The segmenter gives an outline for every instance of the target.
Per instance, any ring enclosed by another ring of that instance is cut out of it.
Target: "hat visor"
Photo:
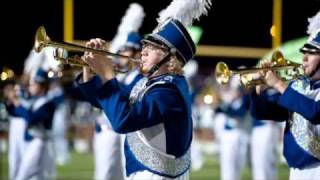
[[[147,38],[142,40],[142,44],[148,43],[158,47],[166,50],[170,50],[172,48],[176,49],[168,42],[164,42],[161,40],[151,35],[150,34]],[[187,62],[180,52],[178,50],[175,54],[177,55],[178,59],[182,61],[185,64]]]
[[[300,52],[305,53],[316,53],[316,54],[320,53],[320,49],[315,46],[308,43],[306,43],[301,49],[300,47]]]
[[[152,36],[149,36],[145,39],[141,40],[142,44],[150,44],[157,47],[161,49],[167,50],[170,48],[162,42],[156,39],[151,37]]]

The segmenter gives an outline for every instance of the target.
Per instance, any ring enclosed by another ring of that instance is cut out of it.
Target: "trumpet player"
[[[131,93],[124,90],[121,85],[114,77],[112,65],[101,56],[94,54],[87,54],[86,61],[91,67],[100,77],[103,81],[98,81],[96,77],[92,77],[89,82],[82,82],[79,76],[76,81],[84,93],[94,99],[107,115],[114,130],[118,133],[126,134],[125,148],[126,166],[126,174],[132,179],[153,179],[176,178],[187,179],[190,162],[189,148],[192,140],[192,131],[191,108],[190,99],[187,82],[182,75],[182,67],[194,54],[195,48],[190,36],[183,25],[177,20],[169,19],[158,33],[151,34],[147,38],[143,40],[144,44],[141,52],[141,64],[140,69],[147,77],[138,82],[133,88]],[[96,40],[91,40],[88,45],[95,48],[99,48],[102,44]],[[109,109],[112,105],[115,109]],[[174,36],[179,38],[173,39]]]
[[[23,155],[20,165],[16,175],[15,179],[21,180],[34,178],[39,179],[48,179],[52,178],[51,166],[54,161],[52,154],[50,154],[53,150],[51,139],[51,132],[53,116],[55,109],[55,103],[47,95],[49,83],[49,79],[45,70],[38,69],[33,77],[31,78],[28,90],[32,98],[26,103],[13,94],[8,95],[8,103],[7,107],[8,111],[18,117],[22,117],[26,122],[26,126],[24,130],[25,149]]]
[[[165,10],[161,11],[159,19],[159,24],[153,32],[143,39],[143,44],[141,52],[140,72],[146,77],[138,81],[130,92],[125,89],[115,78],[113,64],[104,57],[98,54],[86,53],[84,61],[99,75],[100,79],[96,77],[88,77],[89,81],[84,81],[86,76],[78,76],[76,82],[86,96],[95,101],[103,110],[109,119],[114,130],[118,133],[126,134],[126,139],[124,147],[126,162],[126,174],[131,180],[152,179],[189,179],[190,157],[190,147],[192,139],[192,133],[191,100],[188,85],[183,73],[183,66],[195,55],[195,45],[185,26],[192,24],[192,20],[198,18],[201,14],[206,14],[211,5],[211,1],[180,1],[174,0]],[[101,48],[103,43],[98,40],[94,39],[86,44],[93,48]]]
[[[320,26],[319,28],[320,13],[317,14],[309,24],[309,31],[312,23],[313,24],[310,37],[300,50],[304,54],[302,64],[305,76],[293,81],[288,84],[281,79],[277,74],[270,70],[262,71],[260,73],[263,77],[265,85],[256,86],[256,91],[252,95],[251,109],[252,115],[258,119],[269,119],[273,120],[280,119],[286,119],[286,126],[284,132],[284,146],[283,153],[290,168],[290,179],[318,179],[320,175],[320,102]],[[279,93],[267,97],[266,91],[269,87],[275,89]],[[264,67],[268,67],[272,64],[265,62],[261,64]],[[314,27],[318,24],[318,27]]]
[[[18,116],[12,111],[8,111],[10,127],[9,125],[9,151],[8,155],[9,171],[9,179],[16,179],[24,153],[24,143],[25,145],[24,138],[24,132],[26,125],[26,123],[24,119]],[[21,93],[17,92],[19,91],[19,85],[15,84],[17,83],[13,81],[9,81],[5,83],[3,90],[4,98],[4,103],[9,107],[11,103],[11,99],[16,98],[18,98]]]

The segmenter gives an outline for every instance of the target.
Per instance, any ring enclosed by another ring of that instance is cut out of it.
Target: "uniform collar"
[[[320,79],[314,80],[311,79],[311,77],[313,76],[317,76],[318,78],[318,75],[317,74],[319,70],[320,64],[319,62],[317,66],[317,67],[313,73],[312,74],[312,76],[311,76],[306,77],[306,76],[303,77],[307,78],[310,84],[310,88],[312,89],[316,89],[320,87]]]
[[[305,81],[307,81],[310,85],[310,89],[316,89],[320,88],[320,80],[312,80],[309,78],[304,76],[300,78]]]
[[[146,85],[148,86],[149,85],[153,83],[154,82],[162,80],[164,77],[171,76],[175,76],[175,74],[171,73],[167,73],[157,76],[149,78],[148,77],[148,81]]]

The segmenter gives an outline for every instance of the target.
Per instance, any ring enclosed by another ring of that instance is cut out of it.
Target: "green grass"
[[[93,158],[92,154],[80,154],[73,152],[71,155],[71,161],[67,165],[63,166],[57,166],[57,179],[62,180],[86,180],[93,179],[93,172],[94,168],[93,163]],[[203,168],[196,172],[191,172],[190,177],[191,180],[216,180],[220,179],[220,172],[219,163],[216,157],[212,156],[206,156],[206,161]],[[8,173],[7,154],[0,154],[0,179],[3,180],[8,179]],[[287,166],[283,164],[279,165],[279,170],[278,174],[279,180],[287,180],[289,171]],[[250,169],[246,168],[241,179],[245,180],[252,179]]]
[[[93,179],[93,173],[94,167],[93,162],[93,158],[92,154],[88,153],[89,154],[84,154],[74,153],[74,152],[71,154],[71,158],[67,165],[63,166],[57,166],[57,179],[60,180],[86,180]],[[8,179],[8,167],[7,154],[1,154],[0,159],[0,179],[3,180]]]
[[[71,156],[70,162],[65,166],[57,166],[57,179],[66,180],[81,180],[81,179],[85,180],[89,179],[93,179],[94,166],[93,161],[93,157],[91,153],[86,154],[72,153]]]

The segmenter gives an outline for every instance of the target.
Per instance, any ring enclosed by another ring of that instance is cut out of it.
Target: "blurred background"
[[[223,131],[230,122],[226,122],[224,117],[219,116],[218,108],[222,102],[228,101],[229,90],[218,87],[214,79],[214,69],[217,61],[225,61],[232,70],[241,66],[250,67],[255,66],[261,59],[271,53],[275,48],[280,48],[287,58],[299,63],[301,56],[298,51],[307,36],[308,18],[313,16],[320,10],[320,0],[262,0],[258,1],[250,0],[212,0],[212,7],[207,16],[202,16],[199,22],[195,22],[190,30],[194,35],[198,45],[194,63],[190,68],[191,74],[189,80],[195,95],[194,100],[195,151],[191,175],[191,179],[197,180],[212,179],[221,179],[221,155],[222,147],[221,141],[225,140]],[[50,38],[55,41],[82,42],[97,37],[111,41],[116,33],[122,17],[131,2],[137,2],[143,6],[146,15],[139,32],[143,35],[150,33],[157,25],[156,19],[159,12],[170,4],[171,0],[151,1],[144,0],[130,1],[104,1],[94,0],[86,1],[64,0],[31,0],[27,1],[2,1],[1,21],[2,43],[0,69],[11,68],[17,76],[23,74],[25,61],[33,48],[35,32],[41,24],[45,27]],[[95,110],[87,104],[74,102],[70,100],[66,119],[63,126],[65,130],[62,134],[67,146],[62,157],[57,160],[56,179],[93,179],[94,169],[93,149],[94,117],[98,116]],[[241,136],[246,138],[242,142],[241,146],[245,147],[242,163],[241,179],[252,179],[253,162],[252,147],[254,122],[249,115],[243,115],[235,127],[241,127]],[[288,169],[286,163],[281,154],[282,143],[281,138],[283,123],[272,123],[272,129],[277,133],[272,138],[276,149],[271,149],[275,158],[276,179],[288,179]],[[8,179],[8,141],[9,121],[4,114],[0,122],[0,179]],[[242,95],[246,95],[246,90],[236,88]],[[238,85],[229,85],[231,89]],[[3,106],[0,111],[5,114]],[[228,148],[237,151],[233,146]],[[229,159],[229,163],[234,163]]]
[[[272,46],[272,38],[270,31],[273,24],[273,0],[267,0],[258,1],[246,0],[240,1],[232,0],[217,0],[212,2],[213,4],[208,16],[201,17],[201,21],[193,23],[202,28],[203,34],[199,42],[200,45],[230,46],[243,47],[263,48],[270,49]],[[32,0],[27,2],[5,1],[2,6],[9,12],[1,11],[1,18],[3,35],[2,40],[4,44],[2,58],[0,65],[12,67],[16,72],[21,72],[23,68],[23,63],[33,46],[35,31],[41,25],[45,26],[48,34],[53,40],[60,41],[64,40],[64,0],[48,0],[44,2],[40,0]],[[74,1],[73,6],[73,38],[76,40],[87,40],[93,37],[100,37],[106,40],[111,40],[116,32],[122,16],[131,1],[124,0],[110,4],[103,1],[94,0],[90,1]],[[296,0],[282,0],[282,9],[281,14],[282,24],[281,43],[305,36],[308,23],[307,18],[315,15],[319,8],[319,0],[307,0],[303,2]],[[140,34],[148,34],[157,26],[156,20],[159,12],[170,4],[170,0],[154,1],[134,1],[143,5],[146,15],[142,26],[140,29]],[[215,56],[206,57],[205,53],[199,54],[196,58],[200,65],[200,67],[210,65],[212,67],[217,60],[226,60],[237,65],[245,63],[250,65],[255,64],[258,58],[251,58],[243,57],[238,59],[231,56],[221,56],[222,53],[214,55],[214,52],[210,52]]]

